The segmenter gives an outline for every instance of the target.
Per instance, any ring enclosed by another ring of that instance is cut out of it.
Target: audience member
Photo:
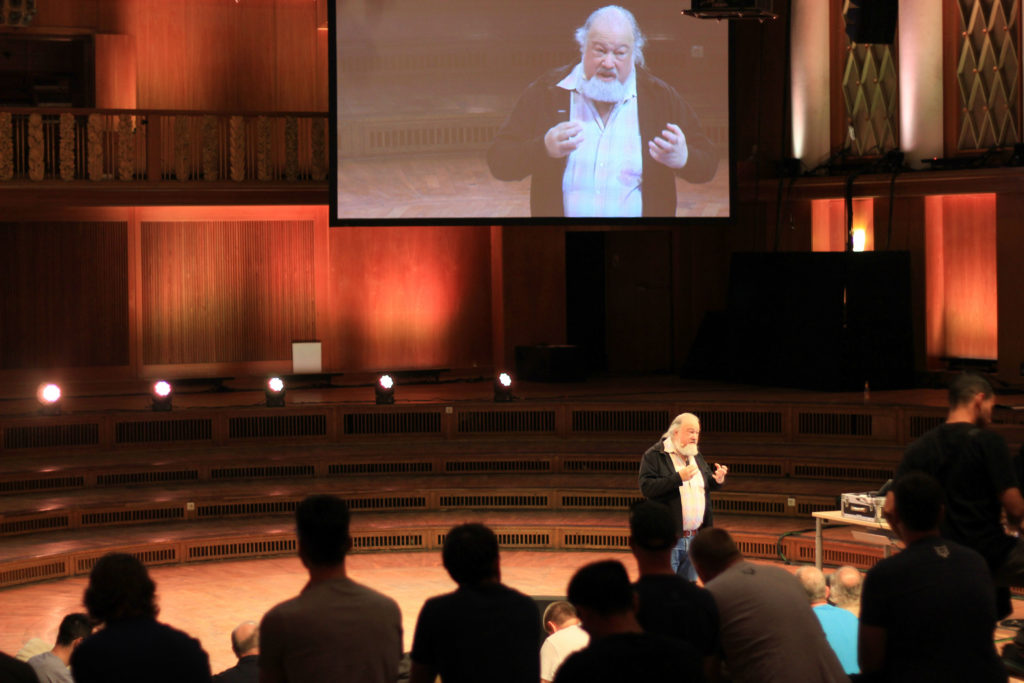
[[[51,644],[41,638],[33,637],[24,643],[15,655],[15,659],[27,663],[28,660],[35,656],[51,649]]]
[[[402,631],[400,610],[395,600],[348,578],[345,558],[353,543],[349,533],[350,515],[346,502],[332,495],[314,495],[303,500],[296,509],[298,554],[310,578],[298,596],[278,604],[265,614],[259,627],[260,653],[258,661],[261,683],[295,682],[320,680],[394,683],[402,653]]]
[[[538,644],[540,636],[537,607],[531,598],[501,583],[498,544],[495,534],[483,524],[471,523],[454,527],[447,533],[442,550],[443,565],[458,586],[456,591],[428,599],[421,610],[416,625],[411,656],[412,663],[410,680],[414,683],[432,683],[438,674],[445,683],[486,680],[493,683],[508,682],[537,683],[540,674]]]
[[[782,568],[754,564],[746,561],[727,531],[717,528],[707,528],[698,533],[690,548],[691,558],[701,579],[714,598],[718,609],[721,627],[721,647],[731,679],[737,683],[820,683],[849,680],[809,606],[799,580]]]
[[[829,590],[829,603],[849,611],[855,616],[859,617],[863,575],[861,571],[853,566],[846,565],[839,568],[827,577]]]
[[[231,634],[231,641],[232,649],[238,660],[236,665],[212,677],[214,683],[257,683],[259,679],[259,632],[258,623],[251,621],[246,621],[236,627]]]
[[[35,671],[40,683],[74,683],[69,666],[72,653],[87,635],[92,634],[93,626],[87,615],[82,613],[73,613],[65,616],[59,626],[56,642],[52,650],[34,656],[27,661]]]
[[[643,501],[633,507],[630,514],[630,547],[637,561],[640,577],[634,585],[638,600],[637,620],[646,632],[678,638],[691,644],[705,660],[705,672],[710,678],[719,667],[719,621],[717,607],[710,593],[676,574],[671,565],[671,558],[678,536],[671,512],[667,506],[653,501]]]
[[[91,571],[83,601],[91,619],[104,627],[84,639],[72,653],[70,663],[76,683],[134,683],[143,679],[149,683],[175,683],[210,682],[209,658],[198,641],[185,633],[157,621],[158,610],[155,600],[155,586],[143,564],[130,554],[110,553],[100,558]]]
[[[847,610],[828,604],[829,589],[822,571],[812,566],[804,566],[797,570],[795,575],[801,582],[809,600],[813,611],[821,624],[829,644],[835,652],[847,674],[859,674],[857,642],[859,620]]]
[[[38,683],[38,679],[33,668],[25,662],[0,651],[0,681],[7,683]]]
[[[644,633],[636,617],[636,598],[625,569],[620,562],[611,560],[589,564],[578,570],[569,583],[568,598],[575,606],[585,629],[590,635],[590,645],[569,657],[556,675],[555,683],[615,683],[669,681],[685,683],[704,680],[700,654],[687,642],[658,634]]]
[[[943,493],[940,484],[925,473],[915,472],[900,477],[886,498],[884,510],[888,522],[907,547],[901,552],[880,562],[868,572],[864,583],[859,636],[859,660],[862,671],[877,675],[869,680],[909,683],[969,681],[973,682],[1006,681],[1008,676],[994,648],[993,633],[997,616],[992,581],[982,555],[938,535],[943,506]]]
[[[543,614],[542,621],[546,632],[550,634],[545,640],[540,650],[541,681],[548,683],[554,680],[557,670],[569,655],[587,646],[590,637],[580,626],[580,620],[573,605],[566,601],[555,601],[548,605]]]

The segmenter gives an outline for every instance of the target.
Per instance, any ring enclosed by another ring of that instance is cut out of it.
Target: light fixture
[[[512,378],[508,373],[502,372],[494,379],[494,402],[510,402],[514,400],[512,393]]]
[[[171,384],[164,380],[159,380],[152,385],[152,411],[168,411],[172,410],[172,399],[173,389]]]
[[[375,392],[375,403],[379,405],[389,405],[394,403],[394,381],[390,375],[385,374],[380,376],[374,386]]]
[[[852,236],[852,252],[864,252],[866,245],[866,230],[862,227],[857,227],[853,229]]]
[[[47,383],[40,386],[37,391],[37,398],[40,404],[40,413],[44,415],[53,416],[60,415],[61,411],[61,407],[60,402],[62,394],[60,387],[56,384],[52,383]]]
[[[284,407],[286,390],[283,380],[278,377],[271,377],[267,382],[265,390],[266,407]]]

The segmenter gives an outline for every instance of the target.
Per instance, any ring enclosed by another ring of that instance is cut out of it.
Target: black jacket
[[[648,499],[667,505],[673,512],[677,533],[683,531],[682,506],[679,490],[683,483],[675,469],[670,455],[664,450],[663,443],[661,439],[644,453],[639,470],[639,485],[641,493]],[[713,519],[709,492],[722,487],[713,478],[711,468],[699,453],[695,459],[705,483],[705,510],[701,528],[712,526]]]

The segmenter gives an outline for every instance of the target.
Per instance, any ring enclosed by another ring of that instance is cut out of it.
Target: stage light
[[[866,231],[864,227],[853,228],[852,237],[852,251],[857,252],[864,252],[866,245]]]
[[[173,388],[169,382],[161,380],[154,383],[152,389],[152,411],[170,411],[172,408],[172,400]]]
[[[390,375],[385,374],[379,377],[378,381],[374,384],[375,392],[375,403],[379,405],[386,405],[394,403],[394,381]]]
[[[60,387],[52,382],[47,384],[41,385],[37,391],[37,398],[41,406],[40,409],[41,414],[51,416],[60,415],[61,409],[60,401],[62,394]]]
[[[494,402],[509,402],[514,400],[512,393],[512,378],[508,373],[502,372],[494,379]]]
[[[273,377],[268,380],[265,391],[266,407],[284,407],[286,390],[283,380],[278,377]]]

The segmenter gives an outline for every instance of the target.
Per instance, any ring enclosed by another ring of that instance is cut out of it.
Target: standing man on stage
[[[713,472],[699,451],[700,421],[693,413],[684,413],[677,416],[661,439],[644,453],[639,472],[639,484],[641,492],[646,498],[667,505],[672,512],[679,538],[671,556],[672,568],[676,573],[692,582],[698,576],[688,556],[689,545],[699,529],[713,525],[709,493],[724,484],[728,468],[717,463]]]

